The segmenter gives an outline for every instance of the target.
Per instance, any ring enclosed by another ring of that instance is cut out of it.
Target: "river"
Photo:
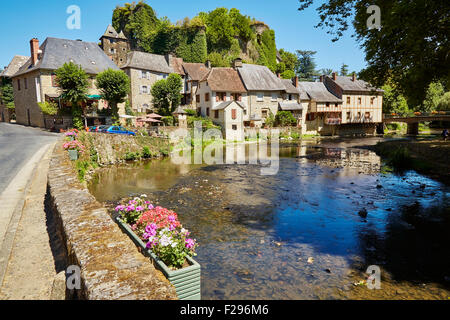
[[[397,173],[387,168],[376,154],[360,146],[376,143],[380,138],[356,139],[323,139],[296,145],[281,145],[278,175],[262,176],[260,165],[176,165],[169,159],[105,168],[96,173],[89,185],[90,192],[100,201],[112,206],[122,199],[131,196],[145,194],[156,204],[177,211],[183,225],[190,230],[200,245],[196,259],[202,266],[202,299],[450,299],[450,258],[448,246],[450,242],[450,188],[413,171]],[[356,284],[367,277],[366,270],[371,264],[381,268],[381,290],[372,289]]]

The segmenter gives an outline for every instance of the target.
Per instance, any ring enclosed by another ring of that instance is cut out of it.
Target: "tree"
[[[324,75],[326,75],[331,76],[334,71],[333,69],[326,68],[322,68],[324,69],[321,69],[321,73]]]
[[[280,49],[279,52],[280,55],[283,63],[285,64],[286,70],[290,70],[295,71],[296,68],[298,64],[298,60],[297,56],[293,53],[287,51],[283,49]]]
[[[72,118],[74,126],[79,129],[83,129],[82,111],[80,103],[86,101],[89,84],[88,76],[80,65],[76,65],[72,62],[66,63],[60,68],[55,71],[56,76],[56,80],[61,91],[62,91],[61,98],[62,100],[71,104],[72,114]]]
[[[284,79],[293,79],[296,75],[294,71],[290,70],[288,70],[284,71],[281,75],[281,78]]]
[[[343,76],[348,76],[348,65],[344,63],[343,63],[340,70],[340,75]]]
[[[112,112],[112,116],[113,120],[117,122],[119,119],[118,108],[118,104],[124,102],[130,90],[130,81],[127,75],[123,71],[119,70],[107,69],[97,75],[96,80],[96,86],[100,91],[103,99],[108,101],[110,107]]]
[[[275,122],[277,126],[285,127],[288,126],[295,126],[297,123],[297,121],[290,111],[280,111],[276,114],[275,118]]]
[[[320,21],[317,27],[327,28],[327,32],[335,37],[332,41],[337,41],[349,27],[352,23],[356,32],[356,38],[366,53],[366,60],[369,67],[361,72],[360,76],[374,85],[382,86],[391,75],[392,79],[405,95],[410,105],[418,105],[424,100],[429,84],[437,79],[445,79],[450,86],[450,63],[448,54],[450,50],[449,31],[449,22],[450,2],[446,0],[427,1],[423,0],[414,1],[394,0],[343,0],[341,1],[321,2],[317,9]],[[381,30],[367,28],[367,22],[371,15],[367,13],[368,6],[374,4],[381,8]],[[301,4],[299,10],[304,10],[313,4],[315,0],[299,0]]]
[[[313,81],[317,75],[316,66],[316,64],[314,60],[314,55],[318,52],[314,51],[309,51],[297,50],[298,64],[296,70],[296,72],[299,76],[301,81]]]
[[[440,101],[444,95],[445,91],[443,85],[439,82],[432,82],[428,87],[426,94],[426,96],[419,110],[424,112],[428,112],[435,111]]]
[[[399,114],[408,114],[409,110],[407,102],[403,95],[401,95],[395,87],[388,83],[381,87],[384,91],[383,98],[383,113],[388,114],[394,113]]]
[[[207,20],[207,31],[208,48],[222,49],[226,50],[230,48],[234,35],[233,22],[231,18],[228,13],[228,9],[224,8],[218,8],[210,12],[209,12]]]
[[[151,89],[151,93],[153,97],[153,103],[156,108],[161,115],[166,116],[171,116],[172,114],[180,104],[182,96],[181,94],[182,86],[182,82],[181,77],[177,74],[170,74],[168,78],[164,80],[160,80],[155,83]]]
[[[245,42],[246,42],[250,41],[253,37],[254,35],[250,25],[250,18],[247,16],[242,15],[238,9],[233,8],[229,10],[229,15],[231,19],[233,28],[234,28],[234,35],[237,36]]]
[[[8,82],[5,78],[2,82],[2,84],[0,87],[0,103],[2,103],[7,107],[13,109],[14,109],[14,99],[13,88],[12,84],[10,80]]]
[[[58,105],[54,102],[49,102],[45,101],[45,102],[38,103],[39,106],[43,114],[53,116],[57,114],[58,112]]]
[[[446,92],[439,101],[437,108],[437,110],[444,111],[450,111],[450,92]]]

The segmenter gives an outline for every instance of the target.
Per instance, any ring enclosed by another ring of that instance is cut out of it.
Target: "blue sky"
[[[186,17],[193,18],[199,11],[210,11],[217,7],[238,8],[242,13],[263,21],[276,31],[277,47],[293,52],[298,49],[317,51],[316,58],[318,69],[325,68],[339,69],[342,63],[348,64],[350,71],[359,71],[366,66],[364,59],[364,52],[359,48],[359,44],[351,36],[352,30],[346,33],[344,38],[335,43],[331,42],[331,36],[326,34],[326,30],[314,28],[319,19],[314,7],[299,13],[297,0],[189,0],[150,0],[146,2],[156,10],[158,17],[167,16],[173,23]],[[0,67],[6,66],[15,54],[29,55],[29,40],[35,36],[42,42],[47,36],[96,42],[106,29],[107,25],[111,22],[112,13],[116,5],[132,1],[112,0],[54,0],[38,1],[26,0],[22,2],[14,1],[0,1],[2,44],[0,52]],[[78,5],[81,9],[81,30],[69,30],[66,26],[66,21],[69,16],[66,12],[69,5]]]

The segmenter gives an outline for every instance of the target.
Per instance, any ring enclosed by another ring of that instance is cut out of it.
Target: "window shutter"
[[[235,120],[237,119],[237,113],[236,109],[232,109],[232,119]]]
[[[242,96],[240,93],[238,96],[238,101],[242,101]]]
[[[216,102],[219,102],[220,101],[219,94],[216,94]]]

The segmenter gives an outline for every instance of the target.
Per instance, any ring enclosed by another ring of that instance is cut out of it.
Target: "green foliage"
[[[198,63],[202,63],[206,62],[207,58],[207,37],[204,31],[195,25],[187,28],[179,28],[178,33],[178,45],[176,51],[177,56],[183,58],[184,62]],[[190,22],[197,21],[194,19]]]
[[[224,58],[222,54],[218,52],[213,52],[209,54],[207,59],[211,62],[211,66],[214,67],[229,67],[228,61]]]
[[[128,161],[132,161],[137,160],[140,158],[140,154],[137,152],[127,152],[124,157],[124,160]]]
[[[174,126],[175,124],[175,120],[174,116],[167,116],[162,119],[162,120],[166,126]]]
[[[314,51],[309,51],[297,50],[298,63],[296,67],[296,73],[298,74],[301,81],[314,81],[314,80],[318,73],[317,74],[316,68],[316,64],[314,60],[314,55],[318,52]]]
[[[269,110],[269,112],[268,116],[265,121],[265,125],[270,128],[274,126],[276,122],[274,114]]]
[[[187,116],[195,116],[193,117],[197,116],[197,111],[192,109],[185,109],[185,111],[187,114]]]
[[[344,63],[343,63],[340,69],[340,75],[343,76],[348,76],[349,74],[348,65]]]
[[[435,1],[378,0],[375,2],[367,0],[360,1],[348,0],[327,2],[308,0],[300,0],[300,11],[312,5],[318,5],[317,9],[320,20],[318,27],[327,28],[327,32],[334,36],[333,41],[337,41],[350,26],[354,27],[357,40],[365,51],[368,68],[360,75],[364,79],[369,80],[373,85],[382,86],[390,76],[404,95],[410,106],[418,106],[425,98],[428,85],[437,79],[450,80],[450,65],[448,59],[450,44],[448,40],[450,1]],[[367,12],[367,7],[373,3],[380,7],[382,29],[379,31],[367,28],[367,20],[370,16]]]
[[[275,121],[276,125],[281,127],[294,126],[297,124],[297,120],[296,119],[292,114],[291,112],[287,111],[280,111],[276,114]]]
[[[86,100],[89,84],[89,77],[79,64],[78,66],[72,62],[66,63],[60,68],[55,71],[56,76],[58,84],[62,92],[61,98],[65,101],[69,102],[73,105],[77,105],[78,103]]]
[[[448,111],[450,110],[450,92],[446,92],[441,98],[439,101],[437,108],[437,110]]]
[[[3,104],[9,108],[13,109],[14,107],[14,100],[13,85],[12,87],[11,81],[2,80],[2,82],[0,85],[0,104]]]
[[[258,64],[268,66],[274,73],[277,65],[276,59],[277,53],[275,39],[275,32],[272,30],[265,30],[261,35],[255,45],[257,49],[259,54],[259,58],[257,62]]]
[[[290,70],[294,71],[296,69],[298,62],[297,56],[293,53],[287,51],[283,49],[281,49],[280,48],[279,53],[282,59],[282,62],[285,64],[286,70]]]
[[[124,102],[130,90],[130,81],[127,75],[123,71],[119,70],[107,69],[97,75],[96,80],[96,86],[100,91],[103,99],[108,101],[110,107],[112,111],[112,115],[113,121],[119,121],[118,104]]]
[[[206,21],[207,25],[207,29],[206,31],[208,43],[208,48],[213,48],[217,50],[227,50],[231,47],[231,43],[233,39],[234,34],[233,21],[228,13],[228,9],[222,7],[214,10],[209,13]]]
[[[158,113],[164,116],[171,116],[175,109],[180,105],[182,96],[180,93],[183,85],[181,77],[177,74],[170,74],[168,78],[164,80],[160,80],[155,83],[152,88],[151,91],[153,98],[153,102],[154,106],[158,109]]]
[[[422,104],[419,109],[420,111],[427,112],[435,111],[437,108],[445,92],[442,83],[438,82],[432,82],[428,87],[426,94],[426,96]]]
[[[50,102],[46,101],[44,102],[38,103],[39,106],[43,114],[52,116],[57,114],[59,109],[58,110],[58,105],[54,102]]]
[[[125,114],[131,116],[135,116],[135,114],[131,107],[129,100],[126,100],[125,105]],[[132,121],[131,119],[127,119],[126,121],[128,126],[130,126],[132,125]]]
[[[200,122],[202,123],[202,127],[205,129],[220,128],[214,124],[210,118],[206,118],[199,116],[188,116],[187,119],[188,127],[190,128],[194,128],[195,122],[199,121]]]
[[[148,146],[144,146],[142,152],[142,158],[147,159],[152,158],[153,156],[152,152],[151,152],[149,147]]]
[[[290,70],[287,70],[282,73],[281,74],[281,78],[286,79],[291,79],[295,77],[296,75],[294,71]]]
[[[382,88],[384,90],[383,99],[383,113],[388,114],[394,113],[399,114],[408,114],[409,110],[407,102],[403,95],[402,95],[393,87],[389,84],[385,84]]]

